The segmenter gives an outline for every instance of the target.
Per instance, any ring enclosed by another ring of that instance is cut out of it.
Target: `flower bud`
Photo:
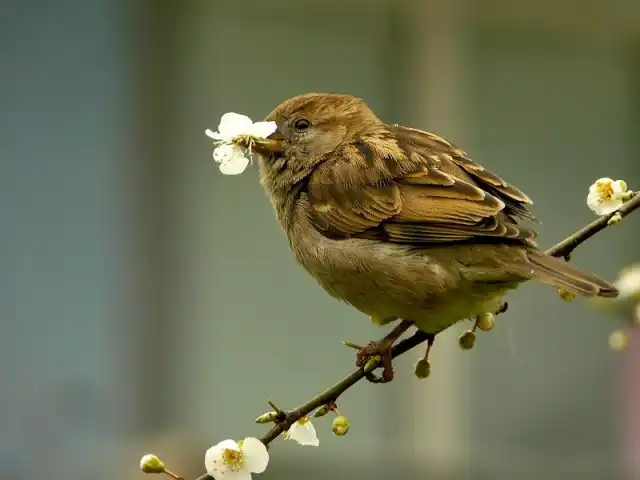
[[[623,351],[627,347],[629,339],[627,333],[623,330],[614,330],[610,335],[608,340],[610,348],[615,351]]]
[[[369,359],[366,363],[364,367],[364,369],[365,373],[369,373],[376,369],[379,365],[380,360],[381,360],[379,356],[375,356],[375,357]]]
[[[638,193],[630,190],[629,190],[627,191],[626,191],[620,195],[621,200],[624,202],[628,201],[634,198],[637,194]]]
[[[476,338],[476,333],[470,330],[463,333],[459,338],[459,345],[461,349],[465,350],[469,350],[474,347]]]
[[[610,226],[614,225],[620,222],[622,219],[623,218],[621,213],[619,212],[615,212],[612,216],[607,222],[607,225]]]
[[[345,435],[348,431],[350,427],[348,420],[343,416],[339,416],[334,419],[332,426],[332,432],[337,436],[341,436]]]
[[[331,410],[325,405],[316,410],[314,414],[314,417],[318,418],[327,415]]]
[[[478,328],[484,331],[490,331],[495,325],[495,319],[494,314],[490,313],[486,313],[478,316],[477,324]]]
[[[430,374],[430,362],[426,359],[422,358],[417,361],[414,367],[414,373],[417,378],[422,379],[427,378]]]
[[[165,472],[165,466],[163,462],[156,456],[152,454],[147,454],[142,457],[140,463],[140,469],[145,473],[151,473],[156,474]]]
[[[571,301],[575,299],[576,298],[576,294],[561,288],[558,288],[558,293],[561,298],[565,301]]]
[[[274,411],[270,411],[261,415],[255,419],[255,422],[259,424],[264,424],[273,422],[277,419],[278,415],[278,413]]]

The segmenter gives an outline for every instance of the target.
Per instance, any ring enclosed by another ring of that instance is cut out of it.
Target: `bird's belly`
[[[296,257],[329,294],[350,304],[373,319],[378,324],[396,318],[411,319],[421,329],[430,333],[442,331],[458,321],[489,311],[496,311],[506,290],[503,286],[472,284],[460,276],[454,265],[448,264],[429,255],[428,250],[411,252],[401,246],[361,240],[322,241],[310,251],[296,252]]]

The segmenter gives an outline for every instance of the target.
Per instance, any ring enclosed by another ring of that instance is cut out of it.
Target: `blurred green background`
[[[0,6],[0,417],[0,479],[137,479],[139,457],[151,450],[188,479],[203,472],[203,450],[220,440],[262,434],[252,420],[267,409],[266,397],[292,408],[353,369],[353,353],[340,345],[341,339],[362,343],[385,334],[353,309],[328,297],[293,260],[253,170],[239,177],[223,177],[213,163],[204,128],[216,128],[221,114],[233,110],[259,120],[286,97],[312,91],[362,95],[383,120],[431,130],[466,149],[478,161],[531,195],[540,220],[540,245],[547,247],[594,218],[584,202],[589,184],[601,175],[622,179],[640,189],[640,2],[616,0],[322,0],[131,0],[4,0]],[[332,437],[329,420],[316,422],[321,444],[318,450],[276,441],[265,479],[427,478],[432,479],[579,479],[640,478],[640,394],[636,393],[640,340],[634,337],[629,352],[614,355],[607,347],[607,336],[617,323],[579,302],[563,303],[552,288],[528,284],[509,297],[510,308],[490,334],[481,334],[473,352],[460,352],[456,339],[465,326],[456,326],[435,343],[431,378],[419,383],[411,373],[418,351],[397,361],[395,382],[385,386],[358,385],[339,404],[353,426],[346,438]],[[576,264],[613,280],[620,267],[640,258],[640,218],[633,217],[587,243],[573,257]]]

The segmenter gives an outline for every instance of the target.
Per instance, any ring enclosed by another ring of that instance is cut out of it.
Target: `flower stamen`
[[[240,471],[243,467],[243,452],[238,450],[228,449],[224,449],[221,455],[221,459],[223,463],[227,466],[230,471],[235,472]]]

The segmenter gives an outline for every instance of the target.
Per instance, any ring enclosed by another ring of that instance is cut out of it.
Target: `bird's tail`
[[[615,297],[619,294],[615,286],[590,273],[583,272],[566,261],[555,258],[536,250],[528,250],[527,254],[530,270],[530,277],[551,285],[557,288],[561,288],[575,294],[587,297]]]

